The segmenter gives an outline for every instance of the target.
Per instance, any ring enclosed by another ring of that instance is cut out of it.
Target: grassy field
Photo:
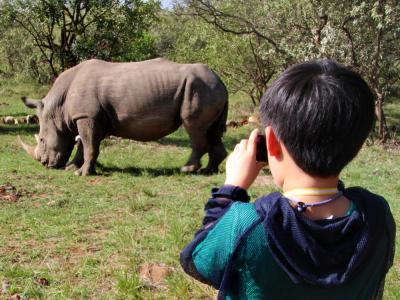
[[[212,299],[215,294],[214,290],[193,280],[182,271],[179,264],[179,252],[192,237],[202,220],[204,204],[209,196],[210,187],[221,185],[224,179],[223,173],[212,176],[192,175],[181,175],[179,169],[189,156],[190,150],[187,135],[182,129],[158,141],[145,143],[125,140],[109,139],[103,141],[99,158],[98,177],[78,177],[64,170],[48,170],[27,156],[16,143],[16,136],[20,135],[27,141],[33,142],[32,134],[38,131],[37,125],[0,125],[0,186],[4,187],[0,202],[0,299],[63,299]],[[400,224],[400,167],[400,151],[395,147],[368,146],[364,148],[357,159],[344,171],[342,178],[348,186],[360,185],[384,196],[389,202],[398,224]],[[23,95],[34,97],[43,97],[49,87],[40,87],[35,84],[9,80],[0,82],[0,117],[9,115],[22,116],[32,112],[24,107],[19,97]],[[400,299],[400,258],[398,250],[395,262],[387,278],[384,300]],[[251,112],[252,107],[240,97],[232,97],[229,119],[238,119]],[[229,150],[252,129],[249,125],[234,129],[229,127],[224,139]],[[266,169],[250,192],[253,199],[273,189]],[[398,122],[400,108],[390,105],[390,122]],[[161,279],[145,280],[147,268],[154,269]],[[399,250],[399,238],[396,243]]]

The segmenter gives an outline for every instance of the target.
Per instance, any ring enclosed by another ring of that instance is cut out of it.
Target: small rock
[[[26,123],[29,124],[38,124],[39,122],[39,120],[37,116],[35,115],[27,115],[26,118]]]
[[[4,193],[8,191],[14,191],[16,188],[10,184],[9,183],[5,183],[7,184],[0,185],[0,193]]]
[[[17,191],[15,187],[9,184],[2,184],[4,185],[0,185],[0,200],[11,202],[17,202],[22,195],[23,194],[19,191]]]
[[[3,120],[4,124],[10,124],[8,125],[15,124],[15,120],[14,117],[10,116],[5,116]]]
[[[41,286],[49,286],[50,284],[48,279],[44,278],[38,278],[36,281],[37,284]]]
[[[26,124],[27,122],[27,121],[26,117],[20,117],[15,120],[19,123],[17,124]]]
[[[10,281],[6,280],[3,280],[2,283],[1,293],[4,294],[6,294],[9,289],[11,285]]]
[[[58,203],[54,200],[51,200],[46,204],[49,206],[54,206]]]
[[[236,128],[239,127],[239,123],[235,121],[231,120],[232,121],[228,121],[226,124],[227,128],[228,127]]]
[[[144,264],[140,266],[139,271],[139,276],[142,281],[147,284],[153,287],[160,287],[166,277],[170,272],[170,268],[164,264],[163,263],[157,264],[151,263],[149,264]]]

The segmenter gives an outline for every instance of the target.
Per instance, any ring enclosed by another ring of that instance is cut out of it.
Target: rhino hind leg
[[[227,157],[227,153],[223,144],[220,136],[216,136],[215,133],[210,133],[209,130],[207,135],[207,129],[187,129],[191,140],[192,150],[191,156],[188,161],[181,169],[182,172],[189,173],[197,172],[198,171],[202,174],[210,174],[217,173],[219,164]],[[201,169],[201,159],[203,155],[207,153],[208,151],[209,159],[208,164],[206,168]]]
[[[209,115],[206,115],[194,118],[188,118],[184,119],[183,124],[190,136],[192,148],[192,153],[187,163],[181,169],[182,172],[195,172],[199,171],[203,174],[210,174],[217,173],[219,164],[226,158],[227,153],[221,139],[224,127],[220,125],[225,125],[222,115],[213,120]],[[207,167],[200,170],[201,166],[201,157],[208,152],[209,158]]]
[[[227,155],[227,151],[222,143],[220,136],[218,139],[220,141],[209,141],[210,144],[208,154],[209,152],[209,161],[207,167],[201,170],[201,173],[206,174],[210,174],[217,173],[219,164],[225,159]]]
[[[81,139],[80,136],[77,140],[76,144],[77,150],[73,160],[68,163],[65,168],[67,170],[71,170],[75,171],[81,168],[84,162],[84,157],[83,144]]]
[[[81,139],[83,152],[83,163],[79,169],[74,173],[77,175],[87,176],[88,175],[96,175],[95,167],[96,163],[99,153],[100,141],[105,137],[104,131],[97,121],[91,119],[84,119],[80,119],[76,122],[79,134]]]
[[[193,173],[198,171],[201,167],[201,159],[204,154],[208,152],[208,145],[206,135],[206,130],[192,127],[185,124],[184,125],[190,137],[192,149],[192,152],[189,159],[185,165],[181,169],[182,172],[187,173]]]

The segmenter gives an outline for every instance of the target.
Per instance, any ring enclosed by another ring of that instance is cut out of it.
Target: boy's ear
[[[266,138],[267,148],[270,155],[275,157],[280,158],[282,154],[282,147],[271,126],[267,126],[265,129]]]

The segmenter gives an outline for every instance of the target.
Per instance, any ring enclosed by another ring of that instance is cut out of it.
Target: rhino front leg
[[[96,174],[95,170],[95,166],[99,152],[100,141],[104,138],[104,131],[95,120],[91,119],[78,119],[77,124],[78,132],[81,138],[82,145],[83,151],[83,163],[81,167],[75,172],[76,175],[80,175],[84,176]]]
[[[65,169],[68,170],[75,170],[80,169],[84,162],[84,157],[83,144],[81,139],[79,135],[76,140],[76,144],[77,150],[73,160],[67,164]]]

